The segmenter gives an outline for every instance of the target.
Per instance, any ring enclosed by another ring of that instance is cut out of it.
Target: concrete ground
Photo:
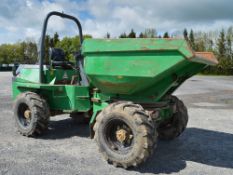
[[[172,141],[159,141],[158,146],[153,156],[144,164],[138,168],[127,170],[108,165],[101,157],[94,141],[88,138],[88,127],[84,125],[78,125],[73,123],[67,115],[59,116],[51,118],[49,130],[47,134],[39,138],[27,138],[19,135],[16,131],[12,117],[11,84],[11,74],[0,72],[0,137],[0,174],[32,175],[33,174],[69,174],[92,175],[110,175],[158,174],[200,175],[233,175],[233,77],[214,76],[209,77],[203,76],[195,76],[182,85],[175,94],[184,101],[188,108],[190,118],[189,119],[188,127],[180,137]]]

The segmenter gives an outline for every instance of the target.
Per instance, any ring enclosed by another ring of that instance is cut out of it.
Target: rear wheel
[[[176,111],[171,118],[160,123],[157,129],[158,133],[160,139],[165,140],[170,140],[175,138],[179,136],[185,129],[187,125],[188,119],[188,114],[187,109],[182,101],[180,100],[175,96],[171,96],[170,99],[175,105]]]
[[[149,117],[141,106],[134,104],[130,102],[124,102],[122,103],[115,103],[111,104],[107,107],[97,116],[95,125],[94,126],[95,135],[95,139],[99,147],[100,152],[101,152],[106,160],[116,166],[127,168],[132,166],[136,166],[143,162],[151,155],[156,144],[157,135],[153,122],[149,118]]]
[[[16,99],[14,103],[14,117],[17,128],[20,133],[21,134],[25,136],[33,136],[41,134],[46,131],[48,127],[49,117],[49,109],[47,104],[46,101],[37,94],[32,92],[26,92],[21,94],[16,98]]]

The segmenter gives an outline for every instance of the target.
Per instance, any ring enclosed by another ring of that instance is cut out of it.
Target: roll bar
[[[79,21],[76,17],[68,15],[67,14],[55,11],[51,11],[53,12],[48,13],[44,21],[43,26],[41,37],[40,47],[40,51],[38,56],[39,58],[39,82],[42,83],[43,83],[44,76],[43,73],[43,61],[45,54],[45,38],[47,29],[48,21],[51,16],[61,16],[59,17],[64,18],[72,20],[75,22],[79,30],[80,45],[81,43],[82,45],[83,40],[82,27]]]

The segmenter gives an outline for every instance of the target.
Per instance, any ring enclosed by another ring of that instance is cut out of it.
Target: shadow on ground
[[[40,137],[40,139],[62,139],[69,138],[74,136],[85,137],[89,137],[89,126],[86,124],[78,124],[74,122],[71,118],[66,118],[68,119],[65,119],[57,121],[50,121],[49,125],[49,129],[46,134]]]
[[[136,169],[133,169],[134,171],[156,173],[171,173],[178,172],[182,170],[186,167],[186,161],[190,161],[194,162],[208,165],[216,167],[233,168],[233,151],[233,134],[231,134],[220,132],[202,129],[196,128],[187,128],[185,132],[178,138],[172,141],[160,141],[154,154],[144,165]]]
[[[158,145],[155,151],[154,155],[149,158],[146,163],[145,163],[138,168],[133,168],[129,171],[137,171],[143,173],[168,173],[168,174],[181,171],[186,167],[186,161],[190,161],[217,167],[233,168],[233,151],[233,134],[226,133],[196,128],[187,128],[183,134],[178,138],[172,141],[159,141]],[[66,119],[58,121],[50,121],[50,129],[47,134],[39,139],[62,139],[72,137],[72,136],[87,137],[89,136],[89,129],[88,125],[82,125],[76,124],[70,119]]]

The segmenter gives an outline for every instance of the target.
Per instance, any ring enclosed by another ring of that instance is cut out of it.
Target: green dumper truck
[[[172,94],[183,82],[200,71],[208,65],[216,65],[217,61],[212,53],[196,53],[191,50],[185,40],[179,39],[157,39],[153,38],[133,39],[85,39],[83,42],[82,28],[80,22],[74,17],[63,13],[55,12],[50,12],[45,19],[41,38],[41,42],[39,56],[39,64],[33,65],[20,65],[18,69],[13,73],[12,89],[14,102],[14,116],[17,128],[20,133],[25,136],[38,136],[47,130],[50,116],[67,113],[77,122],[88,122],[89,124],[91,137],[95,139],[100,151],[105,159],[111,164],[125,168],[138,165],[145,161],[152,153],[156,145],[157,139],[173,139],[179,136],[185,130],[188,120],[188,114],[184,103]],[[75,63],[69,62],[66,58],[63,50],[58,48],[51,48],[49,63],[45,64],[45,48],[44,48],[47,25],[50,17],[55,15],[64,18],[72,20],[76,23],[79,30],[81,49],[74,53]]]

